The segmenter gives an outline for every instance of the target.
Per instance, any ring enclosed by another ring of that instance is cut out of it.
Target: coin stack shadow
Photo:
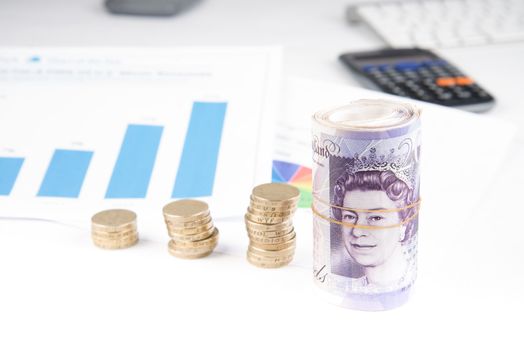
[[[106,249],[117,249],[126,248],[134,245],[138,240],[136,213],[123,209],[113,209],[99,212],[91,218],[92,238],[94,244],[98,247]]]
[[[254,188],[250,198],[250,205],[245,216],[245,222],[248,235],[250,241],[247,252],[247,260],[252,264],[258,267],[269,268],[275,268],[284,266],[290,263],[293,259],[296,245],[296,236],[292,222],[292,216],[296,210],[300,196],[300,192],[294,187],[290,185],[277,183],[270,183],[257,186]]]
[[[164,206],[163,213],[169,236],[171,237],[168,246],[169,253],[174,256],[187,259],[195,259],[205,257],[212,253],[218,243],[219,233],[218,229],[214,225],[210,213],[208,205],[203,201],[184,199],[172,202]]]

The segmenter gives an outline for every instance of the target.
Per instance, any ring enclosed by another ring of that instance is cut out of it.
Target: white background
[[[524,44],[445,50],[439,52],[462,68],[497,97],[499,105],[480,118],[491,117],[515,123],[517,134],[507,154],[501,154],[497,174],[474,208],[465,208],[474,215],[464,215],[464,236],[451,236],[445,230],[426,238],[421,226],[418,289],[410,302],[401,308],[386,312],[370,313],[347,310],[327,303],[317,295],[310,268],[294,265],[278,270],[256,269],[226,246],[208,258],[196,261],[176,260],[167,254],[165,244],[145,241],[133,249],[115,252],[94,249],[87,234],[69,228],[37,222],[0,221],[0,347],[4,349],[25,348],[85,349],[134,348],[140,349],[225,347],[262,349],[299,347],[320,348],[512,348],[521,349],[524,308],[524,267],[522,214],[524,149],[522,84],[523,78]],[[239,45],[282,44],[284,48],[284,71],[286,76],[297,76],[353,85],[358,84],[336,59],[344,51],[379,48],[382,44],[368,29],[349,26],[344,19],[346,1],[208,0],[178,17],[155,19],[108,15],[99,0],[54,1],[13,0],[0,3],[0,45],[109,45],[171,46],[180,45]],[[310,220],[310,213],[302,212],[295,217],[296,223]],[[307,254],[306,238],[299,238],[299,253]],[[238,231],[238,243],[248,244],[245,234]],[[456,141],[458,150],[467,139]],[[494,166],[487,158],[484,167]],[[456,203],[463,198],[449,198]]]

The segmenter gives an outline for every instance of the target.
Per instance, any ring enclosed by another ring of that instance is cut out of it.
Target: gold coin
[[[289,264],[293,259],[293,256],[286,257],[282,258],[277,258],[269,260],[262,258],[259,257],[248,252],[247,251],[247,255],[246,255],[248,262],[258,267],[267,268],[275,268],[282,267]]]
[[[115,227],[109,226],[110,227],[105,227],[100,225],[92,224],[91,226],[92,232],[99,232],[104,233],[111,234],[124,231],[136,231],[137,229],[136,221],[133,223],[121,226],[116,229]]]
[[[280,183],[266,183],[255,187],[252,192],[252,198],[257,202],[272,204],[278,204],[282,205],[290,203],[295,203],[299,201],[300,195],[300,191],[295,187],[288,184]]]
[[[254,210],[252,211],[257,211],[267,213],[277,213],[288,212],[292,214],[293,214],[297,211],[297,207],[296,205],[292,206],[279,207],[268,205],[261,204],[257,204],[252,201],[249,201],[249,207]]]
[[[196,247],[188,246],[182,246],[181,243],[173,240],[170,240],[168,246],[170,250],[175,251],[181,254],[186,254],[190,255],[195,254],[200,254],[209,251],[213,250],[217,245],[217,241],[214,242],[214,244]]]
[[[248,251],[246,254],[247,257],[250,262],[258,264],[277,265],[279,265],[283,263],[285,265],[292,261],[294,257],[293,258],[293,255],[288,256],[274,257],[267,258],[269,257],[263,257],[252,253]]]
[[[107,249],[120,249],[127,248],[132,246],[138,242],[138,236],[129,236],[131,237],[125,239],[119,240],[114,240],[100,239],[96,237],[92,237],[92,240],[95,245],[100,248]]]
[[[179,258],[188,259],[195,259],[202,258],[208,256],[213,252],[212,250],[197,254],[190,254],[182,253],[178,251],[169,249],[170,250],[168,250],[171,255]]]
[[[215,227],[213,227],[208,230],[201,233],[189,235],[181,234],[174,233],[170,231],[168,231],[169,236],[176,241],[185,242],[190,242],[202,240],[210,237],[214,233],[215,229]]]
[[[136,230],[127,230],[129,231],[117,232],[109,233],[105,232],[93,231],[91,236],[96,237],[101,239],[114,240],[125,239],[129,237],[135,236],[139,235],[138,234]]]
[[[128,230],[117,232],[111,232],[97,231],[93,230],[91,235],[98,237],[102,239],[115,239],[124,238],[128,236],[135,236],[137,231],[134,229],[130,229],[132,230]]]
[[[284,230],[276,231],[268,231],[254,230],[250,229],[246,226],[249,235],[252,236],[264,238],[273,238],[285,236],[292,232],[293,231],[293,227],[288,228]]]
[[[270,263],[254,261],[253,259],[248,257],[248,259],[247,257],[248,262],[257,267],[262,268],[269,268],[267,269],[276,268],[280,268],[288,265],[292,260],[292,259],[288,261],[284,261],[277,263]]]
[[[121,237],[114,239],[109,239],[104,237],[94,236],[94,235],[91,237],[93,242],[97,243],[98,242],[102,242],[100,243],[106,245],[110,245],[112,244],[117,245],[124,244],[124,245],[130,241],[134,241],[138,239],[138,235],[130,235],[125,237]]]
[[[250,245],[256,248],[257,248],[270,251],[281,251],[291,247],[295,247],[296,245],[296,235],[294,235],[290,240],[280,243],[274,244],[260,243],[252,241],[251,240]]]
[[[172,245],[174,249],[179,249],[177,248],[184,249],[195,248],[195,249],[215,247],[218,243],[219,233],[216,228],[211,236],[201,240],[195,241],[180,241],[174,240]]]
[[[257,209],[250,207],[248,207],[248,212],[258,216],[273,217],[279,218],[280,217],[284,217],[288,218],[292,216],[293,215],[295,211],[265,211]]]
[[[136,228],[136,214],[130,210],[120,209],[111,209],[102,211],[92,216],[91,221],[92,230],[102,231],[109,232],[116,232],[134,227]]]
[[[262,255],[258,253],[249,250],[248,249],[247,254],[255,258],[260,261],[273,262],[277,262],[279,261],[292,259],[294,256],[294,252],[289,253],[280,255]]]
[[[248,245],[248,251],[249,251],[253,254],[254,254],[265,257],[279,257],[286,256],[294,254],[295,249],[295,245],[293,245],[287,248],[277,251],[269,250],[258,248],[252,245]]]
[[[249,206],[252,208],[260,210],[269,211],[295,210],[298,206],[298,201],[296,202],[290,202],[282,204],[283,203],[274,203],[262,202],[253,198],[253,194],[249,198]]]
[[[208,223],[212,220],[211,216],[207,215],[208,216],[205,216],[200,219],[194,221],[182,222],[172,221],[165,217],[165,224],[169,226],[178,229],[193,228],[204,225]]]
[[[289,264],[292,260],[292,259],[288,261],[284,261],[276,263],[271,263],[254,261],[253,259],[248,257],[248,259],[247,257],[248,262],[257,267],[262,268],[270,269],[273,268],[280,268],[289,265]]]
[[[187,199],[183,199],[181,200],[175,201],[168,204],[163,207],[163,213],[165,218],[169,219],[169,221],[184,223],[187,222],[200,220],[209,215],[209,207],[205,202],[197,200]]]
[[[248,231],[248,236],[251,242],[262,244],[280,244],[288,241],[293,238],[295,234],[294,230],[288,234],[284,236],[276,237],[268,237],[252,236]]]
[[[277,224],[267,224],[250,221],[246,213],[245,218],[245,223],[248,230],[261,231],[280,231],[288,229],[292,227],[293,227],[292,221],[291,220]]]
[[[190,235],[199,234],[208,231],[212,228],[213,228],[213,224],[212,220],[209,220],[208,222],[203,225],[190,228],[178,228],[174,227],[167,223],[167,227],[170,234],[185,235]]]
[[[281,224],[289,222],[290,223],[292,218],[288,217],[269,217],[262,215],[257,215],[248,210],[249,211],[245,214],[245,218],[250,221],[256,223],[268,225]]]
[[[98,237],[92,237],[92,240],[95,245],[105,247],[113,247],[117,248],[122,247],[126,247],[133,244],[138,240],[138,236],[131,236],[124,239],[116,240],[114,240],[102,239]]]

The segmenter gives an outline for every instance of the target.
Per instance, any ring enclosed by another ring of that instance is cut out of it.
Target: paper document
[[[0,56],[0,217],[41,218],[67,223],[88,223],[91,215],[103,209],[120,207],[138,211],[157,212],[160,218],[162,205],[178,198],[199,198],[209,203],[214,217],[241,216],[248,202],[251,189],[256,184],[270,181],[273,128],[280,73],[280,50],[273,48],[206,48],[138,49],[73,48],[61,49],[29,48],[2,48]]]

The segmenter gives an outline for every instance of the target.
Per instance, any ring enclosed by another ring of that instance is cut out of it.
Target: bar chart
[[[103,208],[131,208],[144,212],[155,210],[171,200],[182,198],[196,198],[207,201],[217,217],[232,217],[244,211],[246,196],[255,184],[271,181],[271,136],[273,132],[271,120],[275,116],[279,61],[277,52],[265,48],[232,50],[215,48],[150,50],[98,49],[94,50],[20,49],[0,51],[0,58],[7,62],[0,72],[0,192],[0,218],[39,218],[71,223],[84,223],[89,214]]]
[[[188,128],[186,134],[180,162],[172,191],[172,198],[203,197],[212,195],[222,131],[226,114],[227,102],[201,102],[195,101],[193,105]],[[127,128],[104,198],[146,198],[163,131],[163,126],[130,124]],[[80,150],[55,149],[36,197],[54,197],[75,198],[79,197],[94,151]],[[2,157],[0,161],[0,195],[6,196],[10,194],[25,159]]]

